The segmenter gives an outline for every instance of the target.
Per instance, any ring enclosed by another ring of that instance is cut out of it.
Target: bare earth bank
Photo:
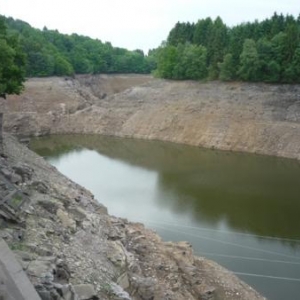
[[[53,78],[37,79],[30,79],[22,96],[11,96],[7,102],[0,100],[0,110],[6,111],[5,124],[6,130],[17,134],[38,135],[53,133],[91,133],[150,139],[155,139],[219,149],[257,153],[300,159],[300,85],[277,85],[215,82],[203,83],[191,81],[178,82],[155,79],[149,76],[127,75],[119,75],[103,76],[79,76],[74,79]]]

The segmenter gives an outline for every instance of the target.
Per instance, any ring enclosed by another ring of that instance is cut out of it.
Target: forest
[[[25,54],[27,63],[26,66],[26,77],[58,76],[89,73],[93,74],[106,73],[150,73],[155,67],[154,59],[147,56],[140,50],[130,51],[122,48],[114,47],[108,42],[103,43],[101,40],[94,39],[76,34],[69,35],[60,33],[56,30],[49,30],[45,27],[41,30],[33,28],[27,23],[23,21],[10,18],[6,18],[2,16],[7,26],[7,34],[11,36],[15,36],[19,41],[20,46]]]
[[[178,22],[170,32],[167,39],[155,52],[157,63],[156,75],[163,78],[176,79],[192,79],[221,80],[225,81],[238,80],[238,81],[292,83],[300,82],[300,14],[297,19],[289,15],[285,16],[276,14],[267,20],[244,23],[230,28],[219,17],[214,20],[208,18],[200,20],[196,23],[182,23]]]
[[[76,34],[69,35],[60,33],[56,30],[49,30],[45,27],[41,30],[33,28],[26,22],[12,18],[0,17],[5,22],[7,29],[7,36],[23,51],[26,62],[25,73],[26,77],[60,76],[78,74],[123,73],[153,73],[155,76],[168,79],[183,80],[188,79],[205,80],[240,81],[278,83],[300,83],[300,16],[296,18],[292,16],[274,13],[272,17],[264,20],[245,23],[230,27],[225,24],[219,16],[214,21],[209,17],[205,19],[201,19],[194,23],[177,23],[170,31],[166,41],[162,42],[161,46],[152,50],[146,55],[140,50],[131,51],[122,48],[114,47],[109,43]]]

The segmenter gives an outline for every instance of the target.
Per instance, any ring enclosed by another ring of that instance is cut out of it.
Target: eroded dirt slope
[[[113,75],[111,76],[81,76],[74,79],[51,78],[47,79],[32,79],[27,82],[23,96],[12,96],[4,105],[2,100],[2,110],[6,111],[5,127],[8,131],[21,134],[72,133],[95,133],[140,138],[166,140],[174,142],[227,150],[252,152],[300,159],[300,85],[278,85],[215,82],[203,83],[191,81],[171,81],[155,79],[148,76],[124,75]]]

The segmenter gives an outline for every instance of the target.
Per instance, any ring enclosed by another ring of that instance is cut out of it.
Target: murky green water
[[[300,291],[300,163],[296,161],[263,156],[207,150],[168,143],[94,136],[55,136],[32,141],[31,148],[46,158],[64,174],[92,191],[100,202],[107,206],[110,213],[114,215],[127,218],[133,221],[141,221],[158,232],[166,240],[187,240],[191,242],[196,253],[212,259],[236,273],[241,278],[270,299],[299,299]]]

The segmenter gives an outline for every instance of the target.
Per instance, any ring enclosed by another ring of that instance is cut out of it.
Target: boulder
[[[69,217],[68,213],[59,208],[56,213],[57,216],[61,222],[64,228],[69,228],[75,231],[76,229],[76,221]]]
[[[58,260],[56,264],[56,272],[55,277],[56,281],[58,281],[62,283],[68,283],[69,281],[70,275],[71,273],[69,268],[67,264],[64,260]]]
[[[63,285],[55,283],[54,282],[53,286],[56,290],[59,295],[65,300],[79,300],[78,296],[77,295],[74,290],[73,286],[70,284]]]
[[[99,299],[97,296],[97,294],[93,286],[94,285],[88,284],[81,284],[77,285],[74,285],[74,290],[77,295],[79,300],[89,300]]]
[[[55,266],[51,261],[39,260],[34,260],[28,265],[28,269],[26,271],[29,276],[33,276],[34,278],[49,279],[49,275],[51,278],[53,277],[53,271],[55,270]],[[51,274],[52,274],[51,277],[50,274]]]
[[[26,164],[18,164],[20,165],[13,166],[15,173],[21,176],[23,182],[30,180],[31,180],[33,173],[33,169]]]
[[[56,202],[52,200],[41,200],[37,202],[39,203],[38,204],[42,207],[47,211],[52,214],[56,214],[59,207],[59,204]]]
[[[34,181],[31,185],[31,187],[38,191],[38,192],[42,194],[46,194],[47,193],[49,189],[47,185],[43,182],[39,181]]]
[[[72,214],[72,215],[75,220],[80,222],[84,220],[85,218],[86,220],[86,214],[84,210],[82,208],[78,207],[69,207],[68,210],[69,213]]]
[[[20,175],[13,173],[12,172],[11,178],[11,182],[15,184],[18,184],[22,182],[22,177]]]
[[[127,272],[124,272],[117,280],[118,285],[120,285],[123,289],[127,289],[131,286],[130,285]]]
[[[155,279],[153,278],[147,278],[139,277],[134,279],[134,286],[137,290],[137,294],[142,298],[140,299],[149,300],[153,300],[155,295],[155,288],[157,283]]]
[[[124,290],[121,286],[114,283],[111,283],[110,287],[111,291],[111,295],[112,293],[114,296],[113,300],[132,300],[132,299],[129,294],[125,291]]]
[[[122,270],[125,268],[126,264],[126,251],[120,241],[110,241],[109,244],[109,252],[107,255],[109,260],[117,267]]]

